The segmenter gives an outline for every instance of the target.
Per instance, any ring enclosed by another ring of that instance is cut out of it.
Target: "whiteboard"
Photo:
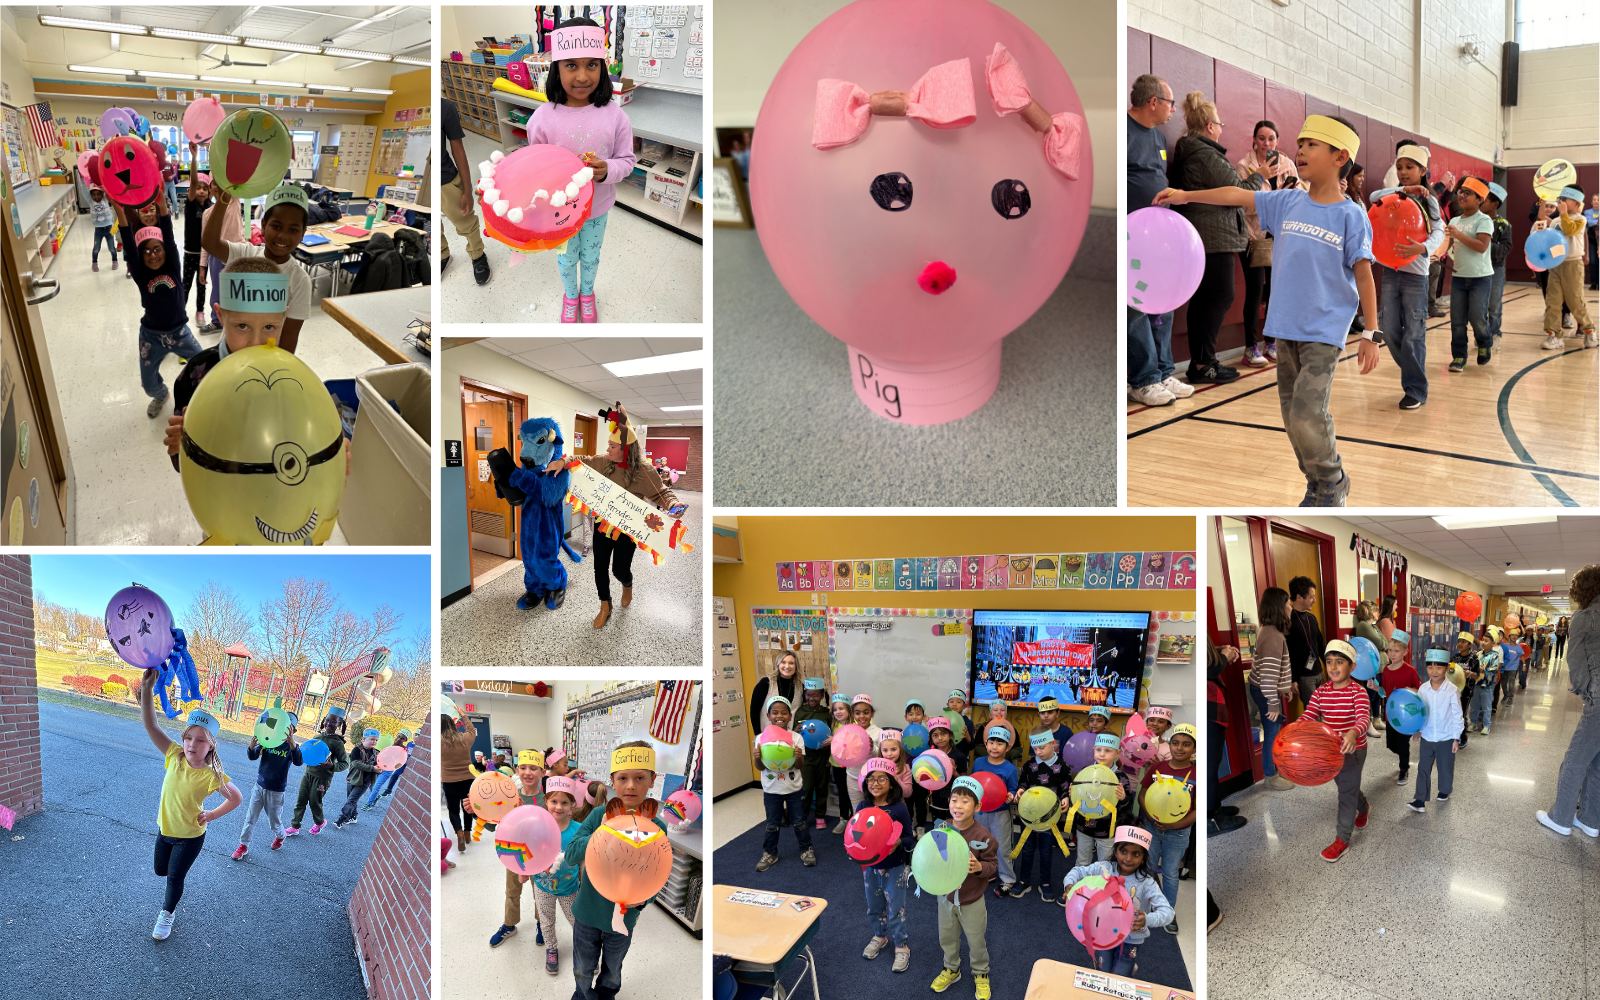
[[[651,797],[661,799],[665,779],[671,776],[685,777],[690,762],[689,755],[699,736],[700,701],[704,683],[695,683],[687,705],[679,742],[671,745],[662,744],[649,735],[649,725],[655,702],[654,687],[652,683],[624,692],[600,705],[581,707],[568,715],[568,733],[564,734],[564,745],[578,769],[584,770],[592,781],[608,782],[611,750],[619,743],[640,740],[649,741],[657,751],[657,777],[650,793]]]
[[[622,76],[630,78],[640,85],[703,94],[709,22],[703,5],[629,5],[618,8]]]
[[[857,693],[869,693],[874,701],[876,725],[894,727],[902,726],[904,702],[912,698],[920,699],[932,715],[942,713],[949,690],[967,688],[972,633],[970,609],[838,609],[830,609],[830,663],[836,690],[853,697]]]

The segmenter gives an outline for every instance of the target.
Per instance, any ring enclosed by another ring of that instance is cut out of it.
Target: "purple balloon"
[[[134,133],[134,114],[128,109],[110,108],[102,116],[100,121],[101,137],[100,144],[102,148],[106,142],[119,135],[126,135]]]
[[[1096,735],[1087,731],[1074,734],[1067,742],[1061,753],[1064,761],[1071,770],[1076,772],[1093,764]]]
[[[1158,315],[1172,311],[1187,302],[1199,286],[1205,266],[1205,250],[1197,231],[1186,218],[1169,208],[1150,206],[1130,213],[1127,217],[1127,306],[1151,315]]]
[[[169,607],[160,596],[148,588],[135,584],[117,592],[108,603],[105,614],[106,631],[118,656],[132,666],[142,669],[159,668],[174,648],[173,619]]]

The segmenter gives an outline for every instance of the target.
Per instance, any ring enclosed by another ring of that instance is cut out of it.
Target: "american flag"
[[[661,743],[672,745],[679,742],[690,696],[694,682],[690,680],[666,680],[657,683],[654,708],[649,726],[649,734]]]
[[[59,134],[48,101],[27,106],[23,109],[30,124],[35,145],[41,149],[48,149],[61,145]]]

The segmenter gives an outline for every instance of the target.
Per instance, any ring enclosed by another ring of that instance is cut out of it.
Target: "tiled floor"
[[[697,323],[702,321],[703,246],[618,207],[610,210],[595,287],[599,323]],[[563,292],[554,252],[523,254],[492,238],[484,238],[492,276],[483,286],[476,285],[464,240],[441,213],[439,237],[449,243],[453,260],[440,279],[442,321],[452,323],[558,323]],[[499,147],[487,138],[468,132],[463,142],[473,169]]]
[[[598,666],[603,665],[702,665],[702,559],[698,549],[691,553],[669,553],[661,565],[654,565],[648,556],[636,552],[632,565],[634,576],[633,601],[629,608],[615,608],[622,590],[613,577],[610,585],[614,608],[611,619],[601,630],[591,627],[599,608],[591,553],[576,565],[563,557],[570,579],[565,602],[559,610],[520,611],[514,606],[525,591],[520,567],[504,573],[440,612],[441,664],[469,666],[524,665]],[[683,517],[692,537],[698,537],[704,522],[704,494],[680,491],[676,495],[689,507]]]
[[[139,382],[138,331],[142,310],[138,293],[124,269],[110,270],[109,252],[102,245],[99,272],[90,270],[94,229],[87,216],[80,216],[69,231],[61,254],[46,276],[60,280],[63,292],[39,308],[55,376],[75,481],[76,542],[82,545],[193,545],[202,538],[162,442],[171,402],[155,420],[144,415],[148,400]],[[350,377],[381,365],[381,359],[318,307],[319,296],[301,332],[297,354],[324,380]],[[161,373],[169,388],[183,364],[174,354],[161,363]],[[197,337],[204,348],[215,345],[219,332]],[[342,534],[336,529],[332,543],[342,544]],[[176,234],[182,244],[181,219]]]
[[[1397,786],[1398,762],[1379,739],[1370,739],[1362,787],[1371,804],[1369,827],[1356,833],[1350,853],[1332,866],[1316,855],[1334,836],[1335,796],[1332,785],[1273,793],[1260,784],[1229,799],[1250,822],[1238,831],[1209,840],[1209,885],[1225,917],[1208,939],[1208,996],[1215,1000],[1239,998],[1397,1000],[1481,995],[1511,998],[1593,997],[1600,993],[1600,906],[1592,889],[1600,878],[1600,842],[1581,834],[1562,837],[1538,825],[1533,814],[1553,801],[1556,775],[1582,704],[1568,692],[1564,662],[1550,673],[1529,675],[1528,689],[1498,711],[1489,738],[1473,734],[1457,759],[1454,790],[1448,803],[1429,802],[1425,815],[1408,811],[1416,784]]]

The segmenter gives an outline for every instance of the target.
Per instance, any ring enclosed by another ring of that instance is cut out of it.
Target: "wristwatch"
[[[1370,341],[1379,346],[1387,346],[1381,330],[1363,330],[1361,334],[1362,339]]]

